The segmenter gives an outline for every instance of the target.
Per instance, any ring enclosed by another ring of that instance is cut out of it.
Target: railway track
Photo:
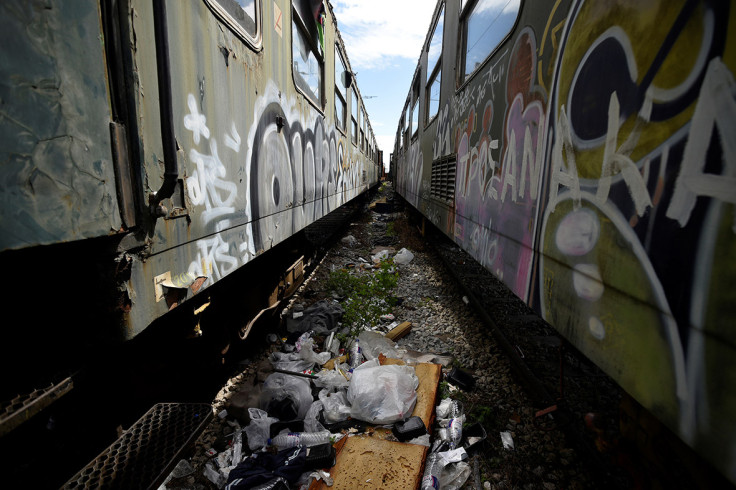
[[[621,469],[604,460],[596,461],[583,454],[582,440],[575,440],[564,431],[572,425],[556,392],[535,376],[531,369],[525,369],[541,388],[540,394],[526,389],[512,373],[519,370],[493,337],[481,316],[462,300],[469,295],[447,270],[461,271],[461,264],[469,267],[459,276],[484,281],[488,278],[480,271],[470,269],[471,262],[459,264],[452,248],[445,249],[449,262],[442,263],[443,246],[437,238],[421,237],[406,218],[407,214],[399,202],[388,199],[388,207],[394,207],[393,212],[376,219],[368,215],[357,221],[345,232],[358,241],[353,247],[338,244],[332,248],[307,285],[298,292],[293,301],[307,305],[333,296],[327,285],[332,272],[358,264],[377,246],[408,247],[416,253],[415,263],[401,267],[397,295],[401,298],[400,305],[391,310],[397,320],[410,320],[413,324],[412,333],[398,342],[401,348],[439,354],[453,361],[444,371],[446,375],[454,365],[472,372],[478,386],[471,392],[453,392],[452,396],[463,400],[469,412],[468,424],[479,422],[485,429],[489,438],[473,458],[480,484],[486,481],[495,488],[588,488],[594,485],[598,488],[625,488],[621,484],[626,478]],[[184,488],[198,483],[208,488],[218,488],[202,474],[207,464],[214,465],[212,453],[221,454],[228,446],[223,444],[223,434],[232,433],[232,420],[216,418],[198,441],[193,455],[188,460],[194,472],[184,479],[171,481],[169,488]],[[267,354],[282,347],[278,341],[271,344],[262,341],[265,350],[244,360],[242,367],[222,388],[213,402],[213,413],[226,413],[232,396],[245,392],[252,386],[264,364],[268,365]],[[504,450],[498,435],[501,430],[513,433],[517,446],[515,451]],[[518,309],[518,305],[500,291],[491,299],[505,308]],[[560,405],[559,409],[536,421],[535,413],[556,403]],[[539,343],[551,346],[545,360],[559,360],[558,348],[547,341]],[[536,356],[527,345],[506,340],[513,350],[520,349]],[[515,316],[528,322],[528,311],[520,309]],[[475,478],[470,478],[463,488],[477,488]],[[449,395],[443,383],[442,396]]]
[[[661,481],[681,489],[690,476],[675,466],[669,476],[646,474],[638,458],[620,444],[619,417],[622,395],[618,386],[560,338],[557,333],[464,252],[430,229],[420,237],[420,223],[400,199],[391,199],[390,189],[382,206],[391,212],[378,219],[361,207],[345,211],[343,217],[319,224],[324,228],[306,230],[305,239],[318,251],[303,272],[308,279],[291,301],[310,304],[333,295],[326,285],[331,271],[357,263],[376,246],[406,247],[416,251],[415,263],[400,268],[399,303],[392,311],[398,320],[412,320],[415,330],[398,344],[404,348],[444,354],[454,359],[445,374],[455,365],[471,373],[477,382],[475,390],[447,392],[443,384],[443,396],[459,397],[467,405],[470,423],[480,423],[488,437],[472,458],[474,474],[462,488],[476,488],[486,481],[494,488],[628,488],[641,482]],[[130,365],[121,365],[108,380],[115,388],[84,399],[69,396],[64,414],[80,411],[84,413],[67,437],[95,426],[102,435],[87,452],[52,464],[55,475],[47,474],[41,487],[91,488],[103,480],[111,488],[129,488],[131,472],[141,476],[138,481],[155,489],[170,474],[184,475],[169,481],[166,488],[219,488],[205,476],[205,470],[233,437],[232,418],[220,418],[233,396],[257,378],[269,352],[281,349],[281,341],[268,341],[269,333],[284,334],[279,307],[251,329],[246,342],[233,342],[223,354],[223,339],[191,349],[165,342],[166,334],[153,335],[130,359],[157,359],[157,363],[137,364],[136,375],[126,382],[119,382]],[[24,429],[25,443],[16,435],[15,455],[6,449],[4,457],[21,463],[13,477],[20,481],[37,471],[49,458],[22,463],[24,457],[48,442],[55,410],[48,410],[35,420],[35,432]],[[512,433],[517,447],[506,451],[499,438],[500,431]],[[206,337],[208,324],[229,317],[221,311],[202,324]],[[352,248],[336,241],[349,233],[358,242]],[[98,378],[79,385],[101,387],[105,382]],[[138,395],[119,407],[111,406],[132,393]],[[241,315],[227,321],[232,325],[245,322]],[[122,429],[117,438],[112,435],[113,426]],[[130,455],[137,454],[142,460],[135,461]]]

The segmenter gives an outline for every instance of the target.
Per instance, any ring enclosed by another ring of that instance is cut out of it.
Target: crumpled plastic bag
[[[320,366],[324,364],[329,361],[332,355],[329,351],[326,351],[319,353],[314,352],[314,339],[310,338],[302,342],[300,348],[299,353],[300,357],[306,361],[320,365]]]
[[[409,263],[414,259],[414,254],[405,248],[402,248],[394,257],[394,264],[404,265]]]
[[[251,421],[248,426],[244,429],[248,440],[248,446],[251,451],[255,451],[266,446],[270,435],[270,428],[271,424],[278,421],[278,419],[268,416],[266,411],[255,408],[249,408],[248,410]]]
[[[289,353],[273,352],[270,357],[270,362],[274,368],[299,373],[310,370],[314,367],[314,361],[306,360],[302,357],[300,353],[296,352]]]
[[[371,256],[371,260],[375,263],[377,264],[389,258],[389,251],[387,250],[382,250],[377,253],[376,254]]]
[[[458,490],[463,486],[469,477],[471,472],[471,469],[469,464],[463,461],[449,464],[442,470],[439,483],[442,490]]]
[[[367,360],[377,359],[380,353],[389,358],[400,358],[397,349],[395,348],[396,344],[392,340],[377,332],[365,330],[359,334],[359,339],[362,353]]]
[[[326,423],[331,424],[346,420],[351,414],[351,408],[349,403],[348,403],[345,391],[339,391],[335,393],[328,393],[328,389],[323,389],[318,396],[324,408],[323,413],[324,419]]]
[[[269,415],[278,417],[279,420],[286,421],[297,419],[303,420],[313,401],[309,380],[291,375],[279,373],[272,373],[264,382],[259,403],[261,409],[267,411]]]
[[[347,400],[351,407],[351,417],[375,424],[391,424],[409,417],[415,406],[417,399],[418,378],[413,367],[402,365],[385,365],[354,370],[347,393]]]
[[[310,407],[304,419],[304,428],[306,432],[320,432],[326,430],[324,426],[320,423],[318,419],[319,415],[323,410],[323,403],[319,400],[315,400]]]
[[[354,247],[357,243],[357,239],[353,236],[351,235],[347,235],[341,239],[341,243],[350,247]]]
[[[337,369],[332,370],[323,370],[317,373],[318,378],[313,380],[315,386],[323,388],[332,388],[337,389],[349,387],[349,380]]]

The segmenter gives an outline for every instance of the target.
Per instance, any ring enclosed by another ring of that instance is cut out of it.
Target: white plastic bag
[[[277,422],[279,420],[269,416],[265,411],[254,408],[247,409],[252,422],[244,429],[248,440],[248,446],[251,451],[255,451],[265,446],[270,436],[270,427],[273,422]]]
[[[322,388],[332,388],[337,389],[349,387],[349,380],[344,377],[338,369],[334,369],[332,370],[323,370],[317,373],[318,378],[313,381],[316,386]]]
[[[417,398],[418,379],[413,368],[409,366],[395,365],[386,365],[374,367],[358,369],[353,372],[350,385],[347,392],[347,399],[351,406],[351,414],[353,418],[376,424],[391,424],[409,417],[414,408]]]
[[[321,390],[318,396],[324,407],[323,412],[324,418],[326,423],[330,424],[346,420],[351,414],[351,408],[348,402],[344,391],[339,391],[335,393],[328,393],[327,389]]]
[[[377,359],[380,353],[389,358],[399,358],[399,354],[395,347],[397,345],[392,340],[377,332],[365,330],[359,334],[359,339],[363,354],[367,360]]]
[[[313,401],[309,380],[291,375],[279,373],[273,373],[265,380],[261,394],[260,401],[260,408],[267,411],[271,415],[277,415],[285,420],[291,420],[291,417],[286,417],[278,414],[292,414],[294,419],[303,420]]]
[[[325,431],[325,428],[318,420],[319,413],[323,411],[323,405],[321,401],[317,400],[313,402],[304,419],[304,428],[306,432],[318,432]]]
[[[409,263],[413,260],[414,256],[410,251],[403,247],[394,257],[394,264],[404,265]]]
[[[462,462],[452,463],[444,467],[440,477],[440,488],[443,490],[456,490],[462,487],[470,476],[471,470],[470,465],[463,461]]]
[[[311,337],[302,343],[299,352],[300,357],[304,360],[309,362],[318,364],[320,366],[324,364],[330,359],[332,355],[330,352],[326,351],[319,353],[320,354],[314,352],[314,341]]]
[[[371,256],[372,261],[377,264],[384,260],[386,260],[389,256],[389,251],[384,249],[380,251],[376,254]]]
[[[350,247],[354,247],[357,243],[357,239],[353,236],[351,235],[347,235],[341,239],[341,243]]]

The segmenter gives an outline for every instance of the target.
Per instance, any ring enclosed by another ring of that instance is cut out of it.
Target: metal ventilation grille
[[[437,160],[432,163],[431,180],[431,185],[430,192],[432,197],[441,200],[450,202],[454,201],[456,169],[456,159],[454,155]]]
[[[194,441],[206,426],[212,414],[210,404],[193,404],[161,403],[153,407],[115,442],[67,482],[62,488],[67,489],[80,489],[85,488],[108,489],[158,488],[175,466],[182,452]]]

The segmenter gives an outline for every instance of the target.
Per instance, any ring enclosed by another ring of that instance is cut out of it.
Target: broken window
[[[293,76],[297,88],[321,109],[322,105],[323,81],[322,71],[323,60],[317,42],[311,38],[305,23],[296,10],[293,10],[292,21],[292,42]]]

